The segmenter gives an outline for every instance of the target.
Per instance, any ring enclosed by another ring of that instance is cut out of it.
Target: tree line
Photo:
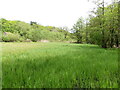
[[[119,47],[120,45],[120,8],[119,10],[120,6],[120,2],[116,2],[114,1],[109,5],[105,6],[105,4],[104,0],[99,0],[99,3],[98,1],[94,3],[98,6],[97,7],[95,10],[91,11],[92,12],[89,16],[89,18],[85,19],[81,18],[83,17],[79,18],[79,19],[76,24],[75,23],[72,29],[73,32],[76,37],[78,43],[85,43],[96,44],[102,47],[103,48],[108,48]]]
[[[14,21],[8,20],[1,18],[0,21],[1,23],[0,24],[1,28],[0,31],[2,34],[1,38],[0,40],[6,42],[14,42],[18,41],[22,42],[27,41],[31,41],[36,42],[42,40],[57,41],[66,41],[71,40],[71,35],[65,27],[61,28],[50,26],[46,26],[40,25],[36,22],[31,21],[30,23],[26,23],[21,21]]]

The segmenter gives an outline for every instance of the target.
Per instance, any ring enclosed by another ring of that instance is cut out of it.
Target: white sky
[[[0,0],[0,18],[4,18],[10,20],[19,20],[24,21],[29,23],[31,21],[35,21],[42,25],[48,26],[46,25],[60,27],[66,26],[70,28],[75,24],[79,17],[84,16],[82,17],[86,17],[88,16],[88,12],[93,9],[94,4],[90,2],[87,1],[89,0]]]

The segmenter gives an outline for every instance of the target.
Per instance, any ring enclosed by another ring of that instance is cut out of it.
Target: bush
[[[42,39],[41,32],[41,30],[32,30],[28,33],[27,37],[34,42],[35,42]]]
[[[2,36],[2,41],[7,42],[12,42],[19,41],[20,36],[18,35],[20,34],[9,33],[11,32],[5,32]]]
[[[24,42],[25,41],[25,37],[22,37],[22,35],[19,39],[20,42]]]

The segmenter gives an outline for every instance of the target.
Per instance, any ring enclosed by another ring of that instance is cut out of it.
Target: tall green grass
[[[117,88],[118,86],[118,55],[117,50],[113,49],[104,49],[100,48],[97,46],[93,45],[79,44],[59,43],[2,43],[3,47],[2,65],[3,77],[3,82],[2,84],[3,88]]]

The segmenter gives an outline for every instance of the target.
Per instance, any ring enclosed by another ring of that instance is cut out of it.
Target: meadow
[[[105,49],[101,48],[96,45],[84,44],[64,43],[58,42],[60,43],[51,42],[47,43],[35,42],[25,42],[19,43],[16,42],[12,43],[1,43],[2,45],[2,87],[5,88],[118,88],[118,50],[116,49]]]

